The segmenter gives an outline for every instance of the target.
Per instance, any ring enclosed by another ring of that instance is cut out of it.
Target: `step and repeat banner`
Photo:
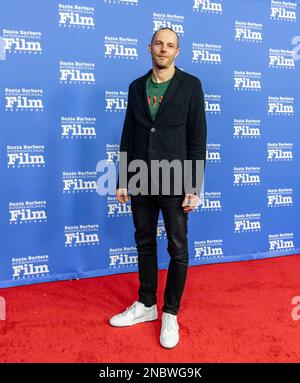
[[[152,62],[147,47],[155,30],[169,26],[178,32],[181,51],[176,61],[177,67],[200,78],[204,89],[208,131],[207,154],[204,197],[195,211],[189,214],[189,261],[191,266],[280,256],[299,253],[299,211],[300,69],[300,14],[298,1],[264,0],[113,0],[67,0],[2,0],[0,15],[0,173],[1,180],[0,205],[0,287],[6,287],[60,280],[75,279],[138,271],[130,201],[125,205],[118,203],[114,194],[99,195],[97,185],[103,173],[97,166],[100,160],[118,166],[119,147],[126,107],[129,82],[151,70]],[[160,269],[169,266],[165,226],[160,212],[157,235]]]

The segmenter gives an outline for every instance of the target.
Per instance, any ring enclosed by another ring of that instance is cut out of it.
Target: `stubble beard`
[[[165,69],[169,67],[172,63],[172,60],[171,62],[169,58],[169,61],[165,64],[160,64],[154,57],[153,59],[154,65],[159,69]]]

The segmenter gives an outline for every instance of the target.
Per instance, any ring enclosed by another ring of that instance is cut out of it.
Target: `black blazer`
[[[153,122],[148,104],[146,90],[146,81],[152,70],[131,82],[129,86],[127,107],[120,144],[120,152],[127,152],[127,165],[133,159],[142,159],[150,166],[151,160],[159,160],[166,159],[170,161],[174,159],[180,159],[184,170],[183,160],[188,159],[192,160],[192,174],[183,171],[182,177],[191,176],[195,187],[196,173],[196,160],[203,160],[201,175],[203,181],[204,172],[206,161],[206,147],[207,131],[204,99],[201,81],[197,77],[183,71],[175,66],[175,72],[160,104]],[[117,184],[117,188],[128,188],[128,184],[120,184],[120,172],[123,165],[120,160]],[[140,172],[137,168],[137,172],[127,172],[127,183],[134,174]],[[174,181],[171,173],[171,195],[178,194],[173,191]],[[179,194],[192,192],[183,188]],[[195,194],[200,194],[201,186]]]

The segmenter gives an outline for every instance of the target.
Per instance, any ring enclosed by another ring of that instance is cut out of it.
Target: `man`
[[[199,201],[201,184],[195,182],[201,172],[196,165],[201,162],[204,173],[206,150],[206,123],[204,101],[201,81],[196,77],[182,71],[173,64],[180,51],[178,36],[176,32],[169,28],[162,28],[155,32],[148,47],[152,60],[152,69],[131,83],[129,87],[127,107],[120,147],[120,155],[125,152],[129,164],[132,160],[142,160],[150,166],[157,161],[168,160],[177,160],[181,164],[189,160],[192,166],[168,178],[159,174],[157,183],[157,172],[140,181],[140,190],[145,192],[133,193],[126,180],[124,181],[119,170],[116,194],[119,203],[126,203],[131,197],[131,207],[135,231],[134,235],[137,247],[140,288],[138,292],[140,298],[123,312],[110,318],[110,324],[114,326],[128,326],[157,319],[156,295],[158,266],[157,261],[157,224],[160,208],[162,212],[168,241],[168,250],[170,257],[164,299],[160,343],[164,348],[172,348],[179,343],[179,329],[177,317],[186,280],[188,265],[188,248],[187,231],[188,213],[193,210]],[[136,175],[126,167],[126,176],[132,181]],[[164,193],[163,185],[166,178],[170,187],[169,191]],[[179,189],[175,186],[178,176],[183,176]],[[192,185],[183,185],[183,180],[192,180]],[[119,169],[124,168],[125,162],[120,160]],[[152,187],[150,193],[148,187]]]

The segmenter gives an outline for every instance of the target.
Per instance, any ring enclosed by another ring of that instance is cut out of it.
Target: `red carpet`
[[[139,324],[124,328],[114,328],[108,324],[109,317],[123,310],[137,299],[138,273],[133,273],[71,281],[40,284],[2,289],[0,293],[6,299],[7,309],[7,321],[0,321],[0,362],[300,362],[300,321],[291,319],[291,311],[295,306],[291,304],[292,297],[300,295],[300,254],[270,259],[190,267],[178,319],[180,330],[180,341],[177,347],[168,350],[161,347],[159,341],[163,292],[166,279],[166,269],[159,272],[158,306],[159,316],[157,321]]]

